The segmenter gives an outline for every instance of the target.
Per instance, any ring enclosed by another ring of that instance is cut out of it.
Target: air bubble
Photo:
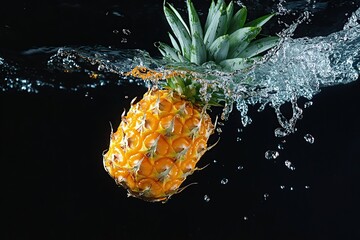
[[[210,197],[208,195],[204,195],[204,200],[205,202],[209,202],[210,201]]]
[[[277,147],[279,150],[283,150],[284,149],[284,145],[280,143],[280,144],[277,145]]]
[[[304,104],[304,108],[308,108],[313,105],[313,102],[311,101],[309,101]]]
[[[279,156],[279,152],[277,151],[269,150],[265,152],[265,158],[269,160],[274,159],[275,159]]]
[[[122,29],[123,34],[128,35],[132,34],[130,33],[132,32],[128,29]]]
[[[288,160],[285,161],[285,166],[289,169],[293,171],[295,170],[295,166]]]
[[[275,136],[278,137],[284,137],[288,135],[289,133],[286,129],[282,128],[276,128],[274,132]]]
[[[304,137],[305,141],[311,144],[315,143],[314,142],[314,137],[310,134],[306,134]]]
[[[265,201],[269,198],[269,194],[267,193],[263,194],[263,196]]]
[[[224,185],[228,183],[228,179],[227,178],[223,178],[221,181],[221,185],[222,183]]]

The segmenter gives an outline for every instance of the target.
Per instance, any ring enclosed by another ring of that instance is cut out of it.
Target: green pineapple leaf
[[[242,7],[232,18],[230,23],[230,27],[229,28],[228,33],[232,33],[240,28],[242,28],[244,25],[246,21],[247,15],[247,9],[246,7]]]
[[[278,44],[280,40],[280,38],[275,36],[270,36],[268,37],[262,38],[257,40],[250,43],[246,49],[239,54],[239,57],[244,58],[251,58],[260,54],[272,48]]]
[[[227,32],[230,26],[231,22],[231,21],[233,17],[234,8],[233,1],[231,1],[227,7],[226,10],[227,15],[227,19],[226,23],[227,22],[226,29],[227,31],[225,32]]]
[[[203,32],[200,20],[191,0],[187,0],[187,8],[189,17],[189,21],[190,25],[191,34],[193,37],[196,33],[202,40],[203,36]]]
[[[211,22],[213,21],[215,13],[215,4],[214,0],[212,0],[208,13],[205,25],[204,31],[206,32],[208,28],[209,27]]]
[[[162,55],[167,58],[171,59],[175,61],[179,61],[178,54],[179,51],[175,49],[164,43],[160,42],[158,42],[158,48]]]
[[[226,28],[227,16],[226,9],[223,4],[215,14],[214,17],[211,22],[205,34],[204,41],[207,48],[209,48],[215,39],[222,35],[226,32]]]
[[[166,7],[164,3],[164,10],[165,16],[174,34],[178,40],[180,44],[181,50],[183,55],[186,59],[190,59],[190,53],[191,39],[188,28],[175,8],[173,8],[169,3],[170,8]]]
[[[247,27],[261,27],[272,18],[275,14],[270,14],[263,16],[256,19],[252,21],[245,24],[244,26]]]
[[[250,43],[256,36],[260,33],[261,29],[260,27],[245,27],[239,29],[230,35],[230,40],[229,38],[230,46],[228,58],[236,58]]]
[[[181,52],[181,49],[178,44],[176,40],[171,33],[168,33],[169,35],[170,40],[173,46],[177,51]]]
[[[216,39],[212,44],[209,49],[209,57],[215,61],[217,63],[221,62],[222,60],[226,59],[229,51],[229,45],[230,47],[229,40],[230,39],[229,35],[223,35]]]
[[[205,45],[202,38],[200,37],[198,33],[195,33],[192,37],[192,43],[190,51],[190,61],[199,65],[200,65],[205,62],[206,62],[207,58],[206,46]]]

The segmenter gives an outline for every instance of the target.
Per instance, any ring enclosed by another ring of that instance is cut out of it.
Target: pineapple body
[[[165,201],[172,195],[178,192],[181,184],[185,181],[186,177],[195,171],[197,162],[206,151],[209,137],[213,132],[214,127],[209,116],[205,110],[194,105],[172,90],[166,90],[152,89],[147,92],[140,101],[132,105],[128,113],[124,116],[116,132],[111,134],[110,146],[103,159],[105,169],[114,180],[128,190],[129,195],[150,201]]]

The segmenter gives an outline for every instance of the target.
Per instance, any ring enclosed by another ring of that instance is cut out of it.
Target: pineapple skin
[[[128,195],[152,202],[160,201],[164,202],[177,192],[181,191],[180,187],[187,177],[195,171],[197,163],[208,148],[207,143],[210,136],[214,131],[214,127],[209,116],[206,112],[205,108],[201,108],[184,99],[178,94],[171,90],[150,89],[138,103],[132,104],[128,113],[122,116],[122,120],[116,132],[111,134],[109,150],[103,155],[104,168],[117,184],[122,186],[128,191]]]

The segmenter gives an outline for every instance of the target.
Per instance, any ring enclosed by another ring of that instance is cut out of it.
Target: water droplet
[[[238,128],[237,131],[237,132],[241,133],[239,132],[243,132],[243,129],[242,128]],[[359,64],[359,66],[360,66],[360,65]]]
[[[236,140],[238,142],[242,140],[240,137],[237,137]]]
[[[305,141],[311,144],[315,143],[314,142],[314,137],[310,134],[306,134],[304,137]]]
[[[122,38],[121,41],[121,43],[127,43],[127,39],[126,38]]]
[[[311,101],[309,101],[304,104],[304,108],[308,108],[313,105],[313,102]]]
[[[243,7],[245,5],[241,2],[243,1],[237,0],[236,3],[238,6]]]
[[[274,159],[275,159],[279,156],[279,152],[277,151],[269,150],[265,152],[265,158],[269,160]]]
[[[286,129],[282,128],[276,128],[274,132],[275,136],[278,137],[284,137],[288,135],[289,133]]]
[[[130,33],[132,32],[128,29],[122,29],[123,34],[128,35],[132,34]]]
[[[219,121],[216,123],[220,126],[224,126],[224,123]]]
[[[204,195],[204,201],[209,202],[210,201],[210,197],[208,195]]]
[[[295,170],[295,168],[293,164],[288,160],[285,161],[285,166],[289,169],[293,171]]]
[[[119,30],[115,29],[113,31],[114,34],[118,34],[119,32]]]
[[[227,178],[223,178],[221,181],[221,185],[222,183],[224,185],[228,183],[228,179]]]
[[[280,150],[283,150],[284,149],[284,145],[282,144],[278,144],[277,148]]]
[[[217,163],[217,160],[214,159],[213,162],[216,163]]]
[[[265,201],[269,198],[269,194],[267,193],[266,192],[263,196]]]
[[[310,187],[311,186],[307,185],[306,184],[305,189],[310,189]]]
[[[282,185],[280,187],[282,190],[286,188],[284,187],[286,186]]]
[[[244,168],[244,167],[240,165],[236,168],[239,170],[243,170]]]
[[[290,190],[293,191],[295,189],[292,187],[290,187]]]
[[[246,221],[249,219],[247,218],[249,217],[245,216],[242,218]]]
[[[217,128],[216,129],[216,130],[219,134],[222,133],[222,129],[219,127]]]

